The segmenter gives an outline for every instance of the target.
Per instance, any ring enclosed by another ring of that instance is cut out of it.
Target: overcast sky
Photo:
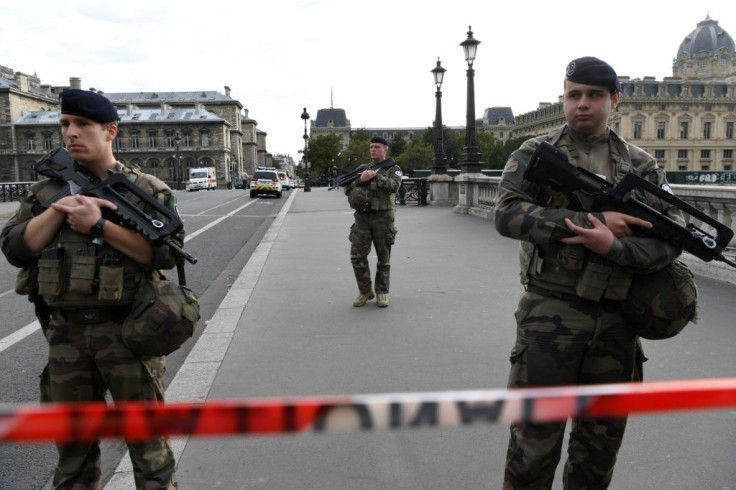
[[[268,152],[285,153],[298,160],[303,143],[302,107],[314,118],[320,108],[344,108],[353,127],[430,127],[435,115],[435,89],[431,73],[439,56],[446,71],[443,87],[443,123],[451,127],[466,124],[466,64],[460,43],[465,40],[469,24],[480,43],[475,64],[476,118],[489,106],[509,106],[516,115],[535,109],[540,102],[555,102],[561,93],[565,66],[574,58],[590,55],[609,61],[619,75],[634,78],[672,76],[672,62],[683,39],[708,15],[732,36],[736,38],[736,2],[732,0],[707,0],[703,2],[652,2],[643,0],[610,2],[379,0],[356,2],[349,0],[273,0],[251,1],[210,0],[203,2],[151,0],[100,1],[96,0],[66,0],[58,2],[29,0],[3,3],[0,65],[40,77],[43,84],[68,85],[69,77],[80,77],[83,86],[108,92],[224,90],[226,84],[266,134]]]

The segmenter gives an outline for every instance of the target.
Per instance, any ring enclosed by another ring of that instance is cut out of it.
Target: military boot
[[[389,305],[388,294],[386,293],[377,293],[377,306],[380,307],[388,307]]]
[[[354,300],[353,305],[355,307],[361,307],[365,305],[367,301],[374,299],[375,297],[374,293],[372,291],[367,293],[362,293]]]

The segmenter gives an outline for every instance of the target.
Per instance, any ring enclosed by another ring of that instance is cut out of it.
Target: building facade
[[[609,123],[614,130],[632,144],[639,146],[656,158],[660,165],[667,171],[711,171],[728,172],[734,170],[736,111],[736,50],[732,37],[714,20],[707,18],[697,24],[697,28],[684,38],[673,61],[673,76],[658,81],[654,77],[634,78],[621,75],[622,98]],[[517,116],[513,130],[513,137],[530,137],[543,134],[565,123],[562,100],[555,103],[542,104],[537,110]]]
[[[119,132],[113,147],[116,157],[123,163],[137,166],[144,171],[160,178],[175,188],[183,188],[183,182],[188,179],[188,169],[194,167],[212,166],[216,168],[219,188],[231,187],[232,183],[252,174],[258,165],[272,165],[271,156],[266,150],[266,133],[257,129],[257,123],[239,101],[230,97],[230,88],[226,86],[224,94],[214,91],[176,92],[103,93],[116,107],[120,116]],[[69,87],[54,87],[42,85],[36,75],[28,75],[0,66],[0,181],[5,182],[37,180],[31,166],[47,152],[62,145],[58,122],[59,114],[58,94],[68,88],[81,88],[81,79],[71,77]]]

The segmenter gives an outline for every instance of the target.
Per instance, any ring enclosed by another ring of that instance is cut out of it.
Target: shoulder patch
[[[401,170],[397,170],[393,173],[398,177],[401,177],[403,174]]]
[[[519,162],[515,160],[509,160],[504,168],[502,173],[514,173],[518,170],[519,164]]]

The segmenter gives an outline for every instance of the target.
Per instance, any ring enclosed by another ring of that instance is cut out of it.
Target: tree
[[[314,177],[325,174],[336,162],[340,153],[341,145],[341,139],[339,135],[335,134],[326,134],[310,139],[308,143],[308,157],[310,168],[310,174]]]
[[[417,141],[406,149],[399,157],[394,160],[401,166],[403,172],[406,174],[413,170],[422,169],[427,169],[431,167],[434,154],[433,146],[421,141]]]
[[[406,140],[404,138],[399,132],[395,132],[390,142],[389,146],[390,150],[390,155],[395,159],[401,155],[405,150],[407,146]]]

